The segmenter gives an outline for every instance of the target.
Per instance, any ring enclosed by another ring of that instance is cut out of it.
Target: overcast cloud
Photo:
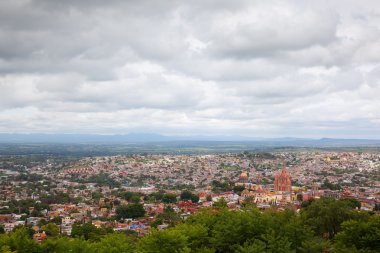
[[[116,134],[135,132],[147,132],[178,135],[242,135],[260,137],[277,137],[281,136],[312,137],[380,138],[380,2],[376,0],[296,1],[243,1],[237,0],[189,1],[55,0],[3,0],[0,4],[0,133],[83,133]]]

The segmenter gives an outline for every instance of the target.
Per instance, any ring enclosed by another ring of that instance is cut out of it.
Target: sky
[[[237,0],[152,1],[97,0],[1,0],[0,5],[0,133],[57,133],[102,134],[153,133],[169,135],[218,135],[262,137],[349,138],[380,139],[380,0],[314,0],[273,1]]]

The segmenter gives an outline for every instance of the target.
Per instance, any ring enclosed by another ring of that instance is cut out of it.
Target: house
[[[33,237],[36,241],[40,243],[46,239],[47,238],[47,234],[46,236],[45,232],[41,232],[43,233],[37,233],[33,235]]]

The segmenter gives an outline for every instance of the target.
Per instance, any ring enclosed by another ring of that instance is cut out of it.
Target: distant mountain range
[[[361,146],[380,147],[380,140],[362,139],[344,139],[324,138],[320,139],[300,138],[292,138],[288,137],[284,138],[256,138],[240,136],[170,136],[148,133],[134,133],[122,135],[107,135],[85,134],[16,134],[0,133],[0,143],[50,143],[97,144],[115,144],[146,143],[199,143],[203,143],[220,142],[250,143],[251,145],[268,146],[284,146],[307,147],[352,147]]]

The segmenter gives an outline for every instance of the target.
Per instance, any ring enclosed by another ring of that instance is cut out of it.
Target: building
[[[239,177],[239,183],[244,183],[242,184],[248,183],[248,176],[247,172],[242,172]]]
[[[277,191],[281,191],[290,192],[291,190],[291,177],[287,171],[286,172],[285,162],[281,171],[281,172],[275,176],[274,185],[274,190]]]
[[[46,239],[47,235],[46,236],[45,232],[41,232],[43,233],[37,233],[33,235],[33,237],[36,241],[40,243]]]

